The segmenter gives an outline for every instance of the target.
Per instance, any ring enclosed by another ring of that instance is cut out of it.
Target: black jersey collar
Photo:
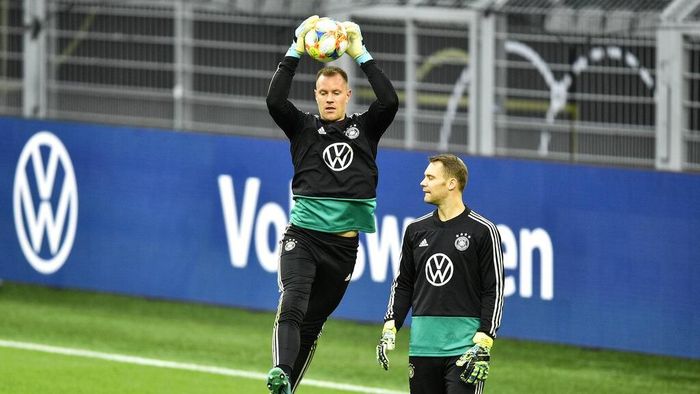
[[[439,217],[438,211],[436,208],[433,213],[433,219],[436,226],[440,227],[444,227],[448,226],[452,223],[456,222],[463,218],[465,218],[471,213],[471,209],[465,203],[465,210],[454,218],[448,220],[443,222]]]
[[[343,132],[347,127],[348,123],[352,121],[352,118],[346,115],[342,120],[334,121],[330,121],[322,119],[319,115],[315,115],[318,123],[323,126],[326,132]]]

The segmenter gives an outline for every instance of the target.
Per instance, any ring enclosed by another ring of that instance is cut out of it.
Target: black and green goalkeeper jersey
[[[462,354],[473,344],[472,337],[478,330],[494,338],[500,324],[503,305],[503,266],[500,235],[495,225],[467,207],[463,213],[454,218],[444,222],[439,219],[437,210],[416,220],[408,226],[404,235],[399,272],[392,285],[385,321],[394,319],[397,329],[402,326],[410,307],[412,315],[409,356],[454,356]]]
[[[292,81],[299,59],[287,56],[280,64],[270,84],[267,99],[268,109],[273,119],[289,139],[294,173],[292,188],[295,203],[291,215],[291,222],[300,227],[327,232],[342,232],[352,230],[375,232],[374,210],[376,206],[376,189],[378,181],[378,169],[376,164],[377,148],[380,138],[393,120],[398,108],[398,98],[392,84],[372,59],[361,65],[377,98],[364,113],[351,115],[334,122],[323,121],[319,116],[299,111],[288,99]]]

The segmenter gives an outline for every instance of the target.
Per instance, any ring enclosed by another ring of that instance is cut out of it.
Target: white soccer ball
[[[345,29],[341,23],[326,17],[318,19],[314,30],[309,31],[304,38],[306,51],[312,58],[321,62],[329,62],[337,59],[344,54],[348,46],[348,38]]]

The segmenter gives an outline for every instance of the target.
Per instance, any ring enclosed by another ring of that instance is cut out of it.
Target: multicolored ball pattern
[[[318,19],[314,30],[309,31],[304,38],[306,52],[314,59],[324,63],[336,60],[344,54],[348,46],[348,38],[345,29],[341,23],[326,17]]]

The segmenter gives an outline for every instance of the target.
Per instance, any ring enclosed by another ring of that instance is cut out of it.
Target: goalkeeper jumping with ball
[[[273,394],[289,394],[294,392],[311,362],[324,323],[340,302],[352,277],[359,244],[359,232],[375,232],[376,187],[378,180],[376,157],[379,140],[393,120],[399,106],[398,97],[392,85],[364,46],[359,26],[351,22],[343,22],[349,41],[346,53],[353,58],[365,74],[377,98],[365,112],[349,115],[345,112],[351,93],[346,72],[335,66],[322,67],[317,74],[314,91],[319,114],[301,112],[288,98],[296,68],[305,52],[304,38],[315,26],[320,17],[313,16],[306,19],[295,31],[293,42],[277,69],[269,86],[267,103],[270,115],[290,141],[291,158],[294,169],[292,191],[295,202],[291,212],[291,220],[281,242],[278,276],[280,294],[278,310],[273,327],[272,349],[273,367],[268,373],[267,388]]]
[[[411,308],[412,320],[409,342],[409,385],[412,394],[451,394],[482,393],[489,371],[490,353],[501,319],[503,303],[503,264],[500,235],[494,224],[465,205],[461,197],[468,180],[468,170],[463,161],[454,155],[442,154],[431,157],[420,185],[424,193],[424,201],[437,207],[434,211],[417,219],[406,228],[403,241],[399,272],[392,284],[381,337],[376,349],[377,360],[384,369],[389,369],[388,351],[394,349],[396,335]]]

